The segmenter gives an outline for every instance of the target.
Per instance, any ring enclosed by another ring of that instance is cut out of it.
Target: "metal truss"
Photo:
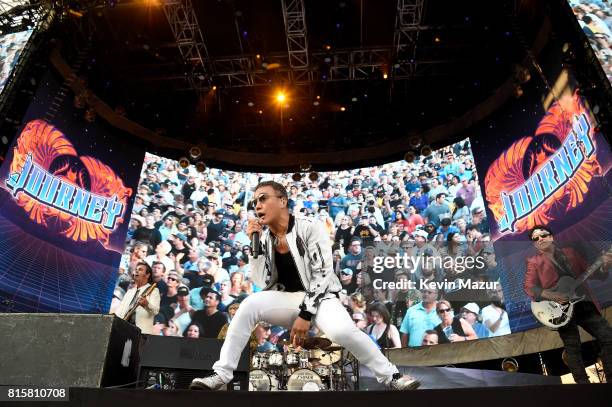
[[[297,93],[308,95],[313,83],[319,81],[331,82],[382,79],[383,70],[387,68],[395,50],[390,47],[379,47],[377,48],[357,49],[315,53],[310,55],[309,75],[293,81],[292,87]],[[277,66],[272,69],[267,69],[256,56],[248,55],[212,59],[206,62],[215,73],[212,77],[213,84],[225,88],[256,87],[290,82],[292,78],[287,53],[267,55],[266,60]],[[441,60],[420,60],[411,71],[396,70],[395,80],[400,81],[422,76],[441,76],[450,75],[454,73],[458,65],[471,64],[470,59],[460,60],[439,59]],[[153,76],[140,76],[139,81],[171,81],[184,82],[184,76],[158,74]],[[138,72],[149,71],[150,65],[140,65],[133,68]],[[180,87],[176,90],[188,90],[192,89],[188,83],[188,88]]]
[[[312,80],[312,74],[309,68],[309,59],[307,35],[307,29],[305,17],[305,13],[304,0],[281,0],[283,11],[288,53],[288,64],[290,68],[289,75],[291,81],[299,83]]]
[[[398,0],[393,44],[394,50],[393,61],[394,61],[391,79],[397,79],[406,76],[415,75],[417,67],[417,60],[416,56],[417,44],[420,31],[420,26],[425,0]]]
[[[308,69],[309,75],[301,78],[294,78],[293,83],[306,85],[316,80],[327,81],[349,81],[382,78],[382,69],[388,66],[394,53],[394,49],[389,47],[374,48],[347,50],[339,50],[331,52],[320,52],[310,54],[311,63]],[[255,56],[248,56],[214,59],[210,61],[215,73],[213,77],[216,84],[227,87],[262,86],[268,86],[273,82],[291,81],[291,68],[286,54],[273,54],[267,56],[267,60],[279,65],[278,68],[268,70],[259,62]],[[419,61],[423,66],[409,72],[398,70],[394,79],[399,80],[408,79],[412,76],[428,73],[436,73],[435,68],[442,65],[451,65],[458,61],[442,60]]]
[[[164,12],[171,28],[174,38],[188,70],[188,80],[194,89],[199,90],[212,86],[211,74],[213,73],[205,61],[209,61],[209,56],[193,5],[191,0],[163,0],[162,3]]]
[[[19,1],[0,1],[0,29],[2,34],[34,28],[38,22],[42,20],[48,9],[42,1],[37,2]]]

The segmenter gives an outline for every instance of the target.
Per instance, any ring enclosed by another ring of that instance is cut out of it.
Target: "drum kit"
[[[329,391],[356,390],[358,385],[358,362],[352,355],[339,346],[332,343],[329,339],[320,337],[312,337],[305,340],[303,346],[295,349],[288,341],[279,341],[278,345],[282,347],[283,351],[259,352],[253,354],[251,361],[251,369],[249,377],[249,391]]]

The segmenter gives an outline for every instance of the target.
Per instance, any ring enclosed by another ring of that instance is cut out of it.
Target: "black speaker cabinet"
[[[204,338],[197,339],[177,337],[170,337],[143,335],[143,346],[141,356],[141,363],[139,375],[139,384],[143,387],[166,389],[186,389],[194,377],[202,377],[213,373],[213,364],[218,360],[223,340]],[[241,355],[237,368],[234,373],[234,380],[227,386],[228,390],[237,390],[244,391],[248,390],[249,354],[248,347],[245,347]]]
[[[0,385],[34,385],[58,387],[105,387],[135,383],[138,374],[140,329],[120,319],[110,315],[58,314],[15,314],[0,314]]]

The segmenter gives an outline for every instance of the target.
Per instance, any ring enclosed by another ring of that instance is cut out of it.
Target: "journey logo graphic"
[[[123,182],[110,167],[94,158],[85,156],[80,157],[70,142],[60,130],[42,120],[34,120],[27,124],[17,140],[8,178],[4,182],[18,204],[26,211],[33,222],[52,228],[71,240],[84,242],[96,239],[108,247],[110,234],[122,223],[127,201],[132,194],[132,190],[124,186]]]
[[[589,116],[579,96],[575,94],[566,96],[551,106],[539,124],[534,137],[521,138],[515,142],[490,166],[485,178],[485,189],[488,202],[501,234],[523,232],[538,224],[546,224],[558,216],[562,216],[583,202],[593,176],[601,173],[601,168],[597,160],[593,126],[590,122]]]

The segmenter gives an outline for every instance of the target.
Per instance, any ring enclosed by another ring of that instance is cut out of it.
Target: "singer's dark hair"
[[[284,186],[277,182],[269,180],[270,181],[263,181],[258,184],[255,188],[254,191],[255,191],[263,187],[271,186],[269,187],[271,187],[278,193],[280,197],[288,199],[288,195],[287,191]]]
[[[136,268],[137,267],[141,265],[145,267],[145,273],[149,275],[148,279],[148,283],[152,283],[153,282],[153,278],[152,269],[150,265],[148,263],[144,262],[140,262],[136,264]]]

